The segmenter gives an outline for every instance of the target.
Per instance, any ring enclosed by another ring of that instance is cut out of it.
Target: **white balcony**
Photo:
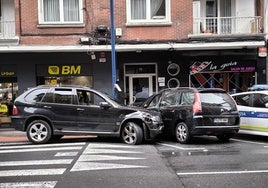
[[[211,34],[218,35],[239,34],[256,34],[261,33],[261,29],[260,25],[261,17],[257,16],[253,17],[214,17],[198,18],[194,18],[193,21],[193,35],[207,35]]]
[[[16,35],[15,28],[15,22],[13,21],[1,21],[0,24],[0,46],[3,45],[18,45],[19,39]]]

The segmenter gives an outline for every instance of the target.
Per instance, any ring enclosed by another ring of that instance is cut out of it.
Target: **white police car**
[[[253,91],[243,92],[230,95],[234,98],[235,102],[236,100],[237,105],[240,115],[240,128],[239,133],[250,134],[266,136],[268,136],[268,90],[264,90],[262,91]]]

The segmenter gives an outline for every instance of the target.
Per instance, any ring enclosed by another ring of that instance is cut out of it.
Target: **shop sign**
[[[75,65],[64,65],[62,66],[48,66],[48,73],[51,75],[80,75],[81,71],[81,65],[73,66]]]
[[[15,76],[15,72],[11,71],[2,71],[1,74],[2,77]]]
[[[216,63],[211,60],[209,61],[194,61],[190,67],[190,74],[193,74],[207,72],[231,72],[229,71],[235,72],[233,71],[238,72],[243,71],[250,72],[255,70],[255,66],[243,61],[243,62],[234,61],[224,62],[220,62]]]

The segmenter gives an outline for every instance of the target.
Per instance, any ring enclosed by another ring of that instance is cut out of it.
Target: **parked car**
[[[38,144],[45,143],[53,139],[58,139],[65,135],[90,134],[100,136],[113,136],[120,137],[126,144],[139,144],[144,140],[152,139],[163,130],[163,123],[159,113],[141,109],[133,108],[121,105],[107,95],[103,93],[87,87],[73,86],[39,86],[29,90],[21,95],[15,100],[13,110],[12,123],[18,131],[26,131],[28,139],[32,142]]]
[[[239,115],[235,101],[232,98],[227,92],[222,89],[200,89],[184,87],[180,88],[172,88],[163,90],[157,94],[150,97],[143,103],[143,107],[150,110],[161,112],[163,123],[164,121],[164,133],[165,135],[174,137],[179,143],[185,144],[190,142],[192,137],[198,135],[213,135],[222,141],[227,141],[239,131],[239,126],[240,120]]]
[[[268,136],[268,90],[264,91],[252,91],[237,93],[232,95],[237,104],[238,109],[241,117],[240,129],[239,133]]]
[[[249,89],[248,87],[248,91],[257,91],[264,90],[268,90],[268,84],[256,84],[251,87]]]

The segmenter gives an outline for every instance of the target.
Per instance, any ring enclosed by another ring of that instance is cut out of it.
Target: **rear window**
[[[236,109],[236,105],[232,98],[226,93],[222,92],[217,92],[213,93],[200,93],[200,97],[202,105],[216,106],[220,106],[220,107],[225,109],[229,111],[229,110],[234,109]]]
[[[34,90],[29,93],[29,94],[24,97],[26,98],[24,98],[26,102],[40,102],[49,89],[47,88],[40,88],[35,90]]]

